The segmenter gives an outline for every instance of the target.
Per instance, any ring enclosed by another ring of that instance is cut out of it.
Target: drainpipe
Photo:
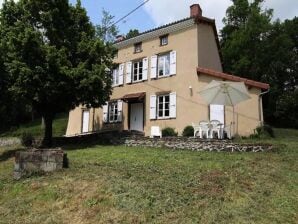
[[[263,105],[262,96],[270,92],[270,87],[267,91],[260,93],[259,98],[259,116],[260,124],[263,125],[264,125],[264,120],[263,109]]]
[[[92,132],[95,132],[95,108],[93,108],[93,113],[92,126]]]

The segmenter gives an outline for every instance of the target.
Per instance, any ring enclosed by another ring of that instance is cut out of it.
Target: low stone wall
[[[184,150],[201,151],[205,151],[212,152],[210,151],[221,152],[263,152],[267,151],[272,150],[273,146],[268,144],[269,145],[263,144],[264,145],[254,144],[241,144],[235,143],[229,140],[204,140],[196,138],[175,137],[171,138],[154,138],[154,139],[143,137],[139,137],[137,138],[126,138],[124,144],[129,147],[150,147],[161,148],[163,147],[175,150]]]
[[[21,144],[21,142],[19,138],[0,138],[0,147],[5,147],[10,146],[17,145]]]
[[[18,180],[24,176],[30,175],[33,173],[47,172],[51,172],[63,169],[63,167],[67,166],[67,155],[60,149],[33,149],[26,151],[20,151],[16,153],[15,158],[14,179]]]

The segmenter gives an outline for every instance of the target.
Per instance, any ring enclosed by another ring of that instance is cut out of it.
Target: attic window
[[[142,52],[142,42],[138,43],[137,42],[134,46],[134,53],[138,53]]]
[[[168,35],[163,35],[165,36],[161,36],[160,39],[160,46],[164,46],[168,44]]]

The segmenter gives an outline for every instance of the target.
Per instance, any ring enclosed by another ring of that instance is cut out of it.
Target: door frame
[[[90,128],[90,109],[82,109],[81,122],[81,133],[84,134],[90,132],[89,130]],[[88,129],[88,131],[87,132],[83,132],[84,118],[84,112],[88,112],[89,114]]]
[[[131,121],[130,116],[131,118],[131,112],[132,108],[131,105],[134,104],[143,104],[143,105],[142,109],[143,107],[142,113],[143,111],[143,123],[142,121],[143,129],[143,133],[145,129],[144,130],[145,126],[145,102],[143,101],[140,102],[132,102],[128,103],[128,120],[127,118],[128,122],[128,130],[131,130]]]

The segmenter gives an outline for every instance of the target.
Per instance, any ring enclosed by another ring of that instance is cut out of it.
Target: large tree
[[[106,71],[112,64],[112,60],[114,51],[110,44],[106,44],[95,36],[95,30],[90,22],[85,10],[81,5],[79,0],[75,6],[70,5],[68,0],[21,0],[17,2],[5,0],[0,16],[1,36],[1,44],[7,53],[4,59],[5,69],[9,75],[10,83],[9,91],[15,98],[22,99],[31,104],[34,109],[44,118],[45,126],[45,130],[43,142],[43,146],[50,146],[52,142],[52,122],[55,114],[61,111],[69,110],[81,104],[88,106],[97,107],[103,104],[108,99],[111,92],[111,78]]]
[[[264,104],[265,120],[271,124],[278,126],[291,127],[298,127],[298,119],[296,118],[295,108],[297,108],[297,104],[293,103],[297,97],[297,55],[298,51],[297,40],[298,31],[297,18],[283,22],[278,21],[272,22],[273,11],[270,9],[262,9],[262,4],[265,0],[255,0],[251,3],[247,0],[233,0],[233,5],[227,9],[226,17],[224,20],[225,27],[221,30],[221,44],[224,67],[225,71],[258,81],[267,82],[271,85],[270,93],[265,96]]]
[[[260,79],[260,69],[259,64],[260,54],[262,54],[264,39],[271,28],[272,10],[262,10],[261,6],[262,0],[255,0],[251,3],[247,0],[233,0],[233,5],[227,9],[226,16],[223,21],[225,25],[221,31],[221,47],[223,58],[224,69],[228,72],[245,76],[247,78]]]

